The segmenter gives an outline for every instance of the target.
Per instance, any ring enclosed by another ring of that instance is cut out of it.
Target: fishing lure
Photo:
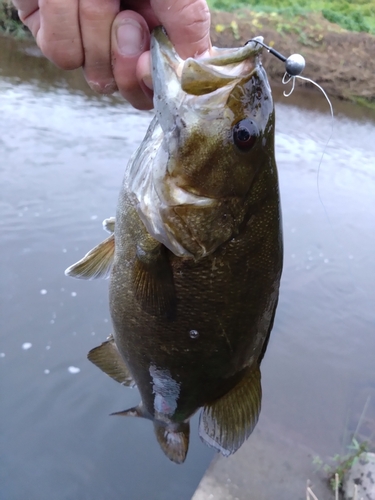
[[[317,185],[318,195],[327,217],[329,219],[325,206],[321,197],[319,185],[319,177],[321,165],[328,146],[333,135],[334,123],[334,115],[332,103],[323,88],[316,82],[309,78],[301,76],[301,74],[305,67],[306,63],[304,57],[300,54],[293,54],[288,57],[286,57],[273,48],[268,46],[257,38],[246,41],[245,45],[252,41],[257,43],[264,47],[267,51],[285,63],[285,74],[283,75],[282,82],[284,85],[292,81],[292,88],[288,93],[284,91],[283,95],[288,98],[293,92],[295,88],[295,82],[297,78],[311,83],[317,87],[323,94],[329,104],[331,116],[331,131],[327,141],[323,149],[317,172]]]
[[[294,90],[295,86],[295,80],[298,78],[302,80],[307,81],[319,88],[325,97],[330,107],[332,119],[333,119],[333,109],[330,101],[326,93],[322,87],[310,78],[302,77],[301,74],[305,67],[306,63],[304,58],[300,53],[293,54],[288,57],[285,56],[273,48],[260,41],[258,37],[247,41],[245,45],[252,41],[261,45],[270,53],[276,57],[280,60],[285,63],[285,73],[282,80],[282,84],[286,84],[292,81],[292,90],[288,93],[283,92],[285,97],[289,97]]]

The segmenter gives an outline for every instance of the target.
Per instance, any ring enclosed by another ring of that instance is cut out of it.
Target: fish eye
[[[251,149],[254,145],[257,139],[259,132],[257,125],[253,121],[248,119],[245,119],[238,122],[233,128],[233,139],[235,144],[239,149],[243,151],[247,151]]]

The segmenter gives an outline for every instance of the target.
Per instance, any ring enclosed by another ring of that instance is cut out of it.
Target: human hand
[[[150,33],[155,26],[162,24],[179,54],[184,58],[201,54],[210,49],[209,29],[210,25],[210,14],[205,0],[28,0],[13,0],[22,22],[28,26],[43,54],[59,67],[68,70],[83,67],[85,77],[91,88],[103,94],[109,94],[117,90],[137,109],[152,109],[152,90],[150,55],[149,49]]]

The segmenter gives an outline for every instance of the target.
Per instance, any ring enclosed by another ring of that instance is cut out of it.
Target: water
[[[189,500],[214,453],[197,438],[197,419],[193,420],[191,445],[185,465],[175,466],[162,455],[149,421],[107,416],[139,402],[137,391],[124,388],[112,381],[86,360],[86,353],[111,333],[105,281],[82,282],[65,277],[63,271],[106,236],[100,222],[114,214],[118,192],[127,160],[143,137],[152,114],[136,112],[116,98],[99,98],[87,90],[78,72],[62,73],[43,59],[32,56],[33,49],[0,39],[0,230],[3,237],[0,252],[0,401],[0,496],[6,500],[86,498]],[[351,415],[362,410],[358,395],[375,388],[375,314],[373,305],[375,230],[375,115],[347,105],[334,104],[337,111],[334,136],[328,147],[319,174],[320,201],[317,188],[317,169],[330,127],[328,107],[322,98],[301,93],[294,102],[283,98],[277,105],[277,153],[284,218],[285,264],[278,313],[268,352],[262,367],[264,398],[260,425],[277,425],[284,433],[308,445],[321,455],[339,453]]]

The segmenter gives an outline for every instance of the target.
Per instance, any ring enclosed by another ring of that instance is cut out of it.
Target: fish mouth
[[[151,40],[152,76],[154,88],[154,101],[155,113],[165,134],[171,127],[171,123],[175,123],[181,110],[181,103],[186,95],[201,96],[238,83],[242,78],[249,75],[261,66],[259,57],[263,49],[262,45],[263,37],[259,36],[250,41],[242,47],[225,49],[213,47],[210,51],[209,56],[204,55],[203,57],[182,59],[176,51],[163,27],[159,26],[153,30]]]
[[[151,46],[151,52],[153,60],[153,73],[153,77],[158,77],[157,71],[161,71],[157,61],[162,61],[174,66],[178,65],[182,62],[194,60],[199,60],[206,65],[221,66],[226,66],[240,63],[248,59],[253,58],[261,53],[263,49],[263,44],[264,38],[260,36],[254,38],[241,47],[235,48],[221,48],[213,47],[210,51],[210,56],[204,56],[197,59],[189,58],[184,60],[178,55],[167,34],[163,26],[157,26],[152,33]]]

